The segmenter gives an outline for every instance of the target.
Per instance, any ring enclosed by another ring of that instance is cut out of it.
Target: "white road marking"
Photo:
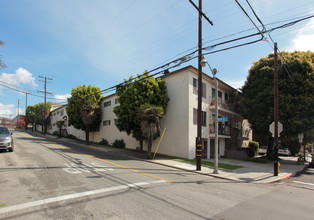
[[[164,183],[168,181],[160,180],[155,180],[157,181],[141,182],[124,185],[117,186],[106,188],[95,190],[78,193],[77,193],[55,197],[45,199],[26,203],[15,205],[7,207],[0,208],[0,214],[19,210],[24,209],[30,208],[32,207],[44,205],[56,202],[78,198],[92,195],[109,192],[125,189],[132,188],[137,188],[137,187],[146,185],[160,183]]]
[[[312,183],[303,182],[297,181],[292,181],[295,183],[301,184],[314,186],[314,184]]]
[[[112,171],[115,170],[111,168],[107,168],[107,167],[103,165],[99,165],[98,163],[90,163],[93,165],[89,165],[85,163],[82,163],[82,165],[77,164],[73,163],[69,164],[71,165],[65,164],[63,164],[69,168],[63,168],[63,170],[69,173],[75,174],[79,174],[83,172],[85,172],[90,173],[92,169],[94,171],[104,172],[108,171]],[[96,168],[98,167],[103,167],[101,168]]]

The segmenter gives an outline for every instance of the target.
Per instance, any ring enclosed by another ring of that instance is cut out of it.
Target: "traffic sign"
[[[219,117],[218,120],[218,122],[224,122],[228,121],[228,117]]]
[[[269,131],[272,133],[272,137],[274,137],[274,132],[275,134],[274,130],[274,126],[275,124],[276,123],[272,122],[269,127]],[[283,130],[283,126],[279,121],[278,124],[278,137],[280,137],[280,134]]]

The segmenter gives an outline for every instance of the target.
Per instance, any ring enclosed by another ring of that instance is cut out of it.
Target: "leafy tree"
[[[79,85],[78,87],[72,89],[71,98],[68,98],[68,104],[66,108],[66,111],[69,118],[68,124],[73,126],[77,129],[81,129],[85,132],[86,138],[86,142],[89,143],[89,133],[92,131],[98,131],[101,120],[101,114],[102,112],[100,107],[100,103],[102,96],[100,92],[100,88],[93,86],[89,85],[88,87]]]
[[[63,120],[59,120],[55,122],[57,123],[56,124],[59,129],[59,136],[61,139],[62,135],[62,128],[65,123],[65,121]]]
[[[142,134],[145,138],[147,142],[148,146],[148,159],[152,159],[151,158],[152,141],[159,136],[160,132],[160,120],[164,115],[164,111],[162,107],[158,106],[153,106],[149,104],[145,104],[140,106],[139,111],[138,118],[140,121],[140,125]]]
[[[32,132],[34,128],[35,119],[35,115],[36,113],[35,111],[35,107],[33,106],[27,106],[25,118],[26,126],[26,130],[27,128],[27,126],[30,122],[32,125]]]
[[[149,74],[146,70],[143,75],[140,75],[136,78],[130,77],[129,80],[125,80],[124,84],[118,87],[117,90],[118,102],[121,104],[114,108],[114,112],[117,116],[117,120],[116,127],[121,131],[125,131],[129,136],[132,132],[132,136],[137,140],[140,141],[140,149],[143,150],[143,141],[145,138],[143,137],[140,125],[140,121],[137,117],[139,110],[140,106],[147,103],[153,105],[162,107],[165,112],[169,101],[168,95],[167,88],[164,81],[159,78],[149,77]]]
[[[35,113],[34,116],[35,129],[36,129],[36,125],[38,124],[42,126],[42,132],[45,133],[46,133],[46,126],[50,119],[49,117],[52,106],[52,103],[50,102],[46,102],[46,109],[44,103],[39,103],[34,105],[33,108],[35,109],[33,109]],[[45,128],[45,132],[44,130]]]
[[[281,143],[283,144],[295,143],[298,133],[305,133],[305,141],[314,141],[314,80],[314,55],[311,51],[305,52],[299,52],[297,51],[292,53],[284,52],[278,58],[280,65],[278,69],[279,111],[279,120],[283,125],[284,129],[280,135]],[[271,138],[271,134],[269,131],[269,125],[274,121],[274,55],[270,54],[266,57],[262,58],[258,61],[253,63],[244,86],[242,88],[241,106],[243,115],[248,119],[253,129],[255,137],[268,137],[269,141]]]

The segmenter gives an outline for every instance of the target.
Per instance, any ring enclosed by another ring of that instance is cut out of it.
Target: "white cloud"
[[[16,109],[15,109],[13,104],[5,105],[1,103],[0,104],[0,116],[2,117],[6,117],[15,116],[16,114]]]
[[[21,83],[24,84],[28,84],[32,85],[33,88],[37,86],[35,77],[33,77],[32,73],[31,73],[25,69],[20,67],[13,74],[7,73],[2,73],[0,76],[0,81],[5,82],[9,84],[18,85]]]
[[[289,47],[289,51],[296,51],[294,50],[303,51],[307,51],[309,50],[314,52],[314,19],[311,19],[304,27],[297,31],[294,38],[293,38],[291,43]]]
[[[245,83],[245,80],[239,81],[241,80],[236,80],[238,81],[226,81],[226,83],[236,89],[238,89],[242,88]]]
[[[53,97],[59,101],[66,101],[68,100],[66,99],[71,97],[71,94],[67,94],[63,95],[56,95]]]

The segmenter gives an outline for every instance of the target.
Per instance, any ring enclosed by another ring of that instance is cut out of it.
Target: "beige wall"
[[[129,137],[126,132],[120,132],[117,128],[114,123],[114,119],[116,119],[117,118],[113,111],[113,108],[119,104],[115,104],[115,99],[117,98],[116,94],[108,97],[101,101],[102,111],[102,121],[100,125],[100,129],[99,132],[92,132],[90,136],[90,140],[94,142],[99,142],[103,139],[106,139],[111,145],[117,138],[118,140],[123,139],[126,144],[126,148],[132,149],[136,149],[136,147],[139,147],[139,142],[130,135]],[[108,101],[111,101],[111,105],[106,107],[104,107],[104,103]],[[102,122],[110,120],[110,125],[104,125]]]
[[[188,121],[189,119],[188,98],[187,100],[189,89],[189,71],[184,71],[183,73],[170,75],[164,78],[167,88],[170,101],[169,101],[165,118],[161,120],[161,126],[162,132],[166,127],[166,130],[158,151],[159,154],[175,155],[175,156],[187,158],[189,154],[189,125]],[[154,152],[159,142],[159,137],[154,143],[153,148]]]

